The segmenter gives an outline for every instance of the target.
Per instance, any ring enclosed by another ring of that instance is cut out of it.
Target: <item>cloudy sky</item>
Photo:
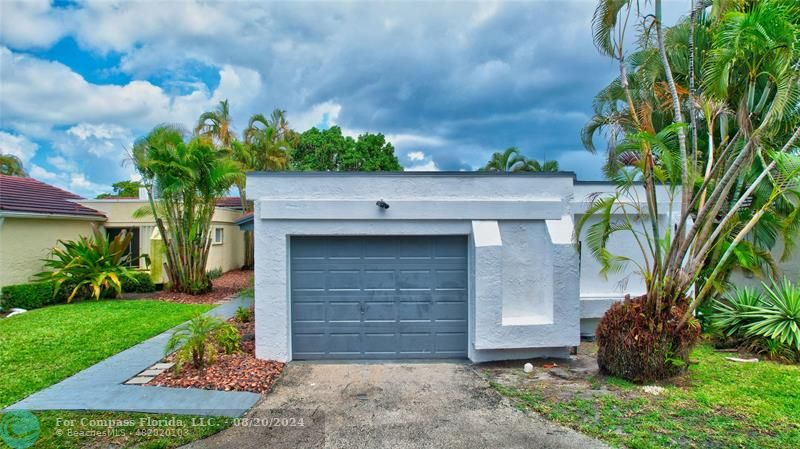
[[[347,133],[380,132],[388,136],[407,170],[471,170],[483,165],[492,152],[516,145],[529,157],[559,160],[562,170],[575,171],[580,179],[600,179],[601,157],[588,154],[581,145],[578,131],[590,115],[592,95],[615,75],[615,65],[593,49],[590,26],[595,1],[441,2],[201,2],[23,1],[0,0],[0,150],[20,156],[31,176],[89,197],[108,190],[110,183],[133,176],[132,168],[124,162],[130,144],[158,123],[176,123],[191,128],[199,114],[224,99],[230,100],[236,130],[241,131],[251,114],[284,108],[294,129],[340,125]],[[666,16],[673,20],[687,10],[688,0],[672,0],[665,3]]]

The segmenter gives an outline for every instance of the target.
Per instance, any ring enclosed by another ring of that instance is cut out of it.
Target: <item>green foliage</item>
[[[20,308],[30,310],[66,301],[66,296],[62,290],[59,294],[55,294],[55,284],[51,281],[45,281],[14,285],[10,285],[2,287],[2,295],[0,298],[0,305],[1,309]]]
[[[0,409],[26,397],[33,393],[56,383],[106,358],[182,323],[197,313],[209,310],[213,305],[190,305],[148,300],[115,300],[111,301],[86,301],[50,306],[0,320],[0,386]]]
[[[510,147],[501,153],[499,152],[493,153],[487,164],[480,170],[487,171],[516,172],[557,172],[559,169],[558,162],[553,160],[544,162],[543,164],[536,160],[527,158],[521,154],[518,148],[514,147]]]
[[[207,275],[210,280],[216,279],[222,276],[223,274],[222,268],[218,267],[207,272]]]
[[[766,354],[773,358],[796,359],[800,354],[800,287],[791,283],[787,278],[780,282],[775,282],[770,286],[763,284],[765,294],[749,288],[736,289],[724,297],[713,302],[713,325],[726,335],[736,337],[746,342],[749,349]]]
[[[126,276],[120,278],[121,288],[122,292],[127,293],[148,293],[156,291],[156,287],[152,280],[149,272],[133,271],[130,277]]]
[[[232,354],[240,351],[241,334],[236,326],[229,323],[224,323],[216,334],[216,340],[221,350],[226,354]]]
[[[712,302],[712,324],[715,329],[718,329],[727,336],[742,336],[746,333],[745,328],[752,320],[745,317],[746,313],[751,311],[755,307],[763,303],[764,298],[763,294],[752,288],[746,287],[740,289],[736,289],[731,292],[727,293],[724,299],[718,299]]]
[[[766,338],[794,348],[800,352],[800,286],[792,284],[788,279],[784,279],[781,283],[775,282],[771,287],[763,284],[767,294],[762,302],[751,307],[743,313],[744,318],[752,321],[745,327],[746,335]]]
[[[24,169],[22,161],[16,156],[11,154],[0,153],[0,174],[5,175],[21,177],[27,177],[27,173]]]
[[[382,134],[362,134],[356,139],[343,135],[339,127],[335,126],[324,130],[313,128],[301,134],[298,144],[293,153],[293,164],[296,169],[307,171],[401,171],[402,167],[394,153],[394,147],[385,138]]]
[[[225,351],[238,349],[238,340],[234,342],[232,326],[218,318],[209,315],[199,314],[173,332],[165,348],[165,354],[167,355],[177,350],[176,357],[175,371],[179,372],[187,364],[196,369],[201,369],[214,362],[217,352],[217,345],[222,346]],[[237,335],[239,330],[234,327]]]
[[[206,269],[210,245],[211,221],[218,199],[226,194],[233,185],[243,179],[240,165],[229,157],[229,150],[216,148],[208,137],[196,137],[186,141],[180,129],[168,126],[157,126],[149,135],[135,143],[132,156],[150,200],[149,208],[141,213],[152,213],[164,241],[167,271],[172,290],[192,294],[201,294],[212,288]]]
[[[120,294],[122,289],[120,277],[132,277],[129,265],[134,262],[126,253],[133,235],[123,231],[110,241],[96,225],[93,229],[93,238],[82,236],[76,241],[59,241],[59,245],[52,250],[51,258],[43,260],[46,271],[39,273],[35,276],[44,281],[53,281],[55,288],[54,295],[58,293],[63,285],[68,284],[72,289],[66,301],[70,303],[84,287],[89,288],[91,296],[98,299],[109,294],[115,296]]]
[[[252,318],[252,312],[250,308],[239,306],[235,313],[235,317],[236,321],[243,323],[251,322]]]
[[[112,193],[103,193],[97,196],[98,199],[119,198],[138,198],[139,192],[141,185],[138,181],[129,181],[120,181],[112,184]]]

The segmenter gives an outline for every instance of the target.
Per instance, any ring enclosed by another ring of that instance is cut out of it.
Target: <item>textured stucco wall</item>
[[[212,227],[224,227],[224,244],[211,246],[206,270],[220,268],[224,271],[228,271],[241,268],[244,263],[244,234],[234,222],[243,214],[236,210],[217,207],[212,218]],[[79,203],[91,208],[104,212],[109,219],[103,224],[107,227],[122,227],[139,226],[143,229],[147,226],[155,226],[155,222],[152,216],[134,217],[135,210],[149,207],[149,202],[145,200],[131,199],[108,199],[106,200],[80,200]],[[149,240],[149,236],[142,233],[140,238]],[[143,246],[149,249],[149,244]]]
[[[456,234],[469,236],[470,275],[469,310],[469,358],[476,362],[509,358],[567,354],[568,347],[577,344],[579,335],[579,305],[577,253],[571,242],[571,229],[557,233],[559,241],[555,244],[550,237],[559,226],[571,227],[571,220],[537,220],[523,207],[505,208],[507,220],[497,220],[497,228],[504,241],[502,246],[478,246],[473,235],[474,221],[486,218],[486,210],[516,201],[521,205],[545,202],[551,207],[560,204],[556,214],[549,212],[547,217],[554,218],[568,214],[572,188],[572,176],[466,176],[374,175],[342,176],[298,174],[248,177],[248,187],[252,197],[256,198],[255,224],[256,288],[256,352],[258,357],[285,360],[291,358],[290,300],[288,240],[290,235],[425,235]],[[338,210],[330,208],[328,201],[336,200],[360,207],[359,199],[372,207],[379,198],[394,206],[386,215],[373,215],[372,209],[361,208],[356,215],[373,218],[348,219]],[[423,207],[432,201],[442,201],[440,208]],[[270,214],[281,217],[272,220]]]
[[[92,231],[92,221],[82,220],[58,219],[9,218],[0,218],[0,286],[29,282],[34,274],[41,272],[43,268],[42,259],[48,257],[49,253],[59,240],[74,240],[83,235],[90,235]]]

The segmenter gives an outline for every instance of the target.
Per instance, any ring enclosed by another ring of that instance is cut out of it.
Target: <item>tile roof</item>
[[[0,175],[0,212],[7,211],[41,214],[57,214],[96,217],[106,217],[103,213],[68,200],[83,199],[82,197],[34,179],[28,178]]]
[[[216,205],[218,207],[238,208],[241,209],[241,199],[237,196],[230,196],[228,197],[222,197],[217,200]]]

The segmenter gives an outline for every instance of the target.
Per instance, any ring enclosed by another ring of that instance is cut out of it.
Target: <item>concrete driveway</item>
[[[274,389],[238,425],[211,437],[187,446],[193,448],[294,448],[317,447],[340,448],[575,448],[587,449],[604,446],[598,441],[546,421],[537,416],[519,411],[497,393],[467,365],[458,363],[374,364],[320,364],[290,363]]]

